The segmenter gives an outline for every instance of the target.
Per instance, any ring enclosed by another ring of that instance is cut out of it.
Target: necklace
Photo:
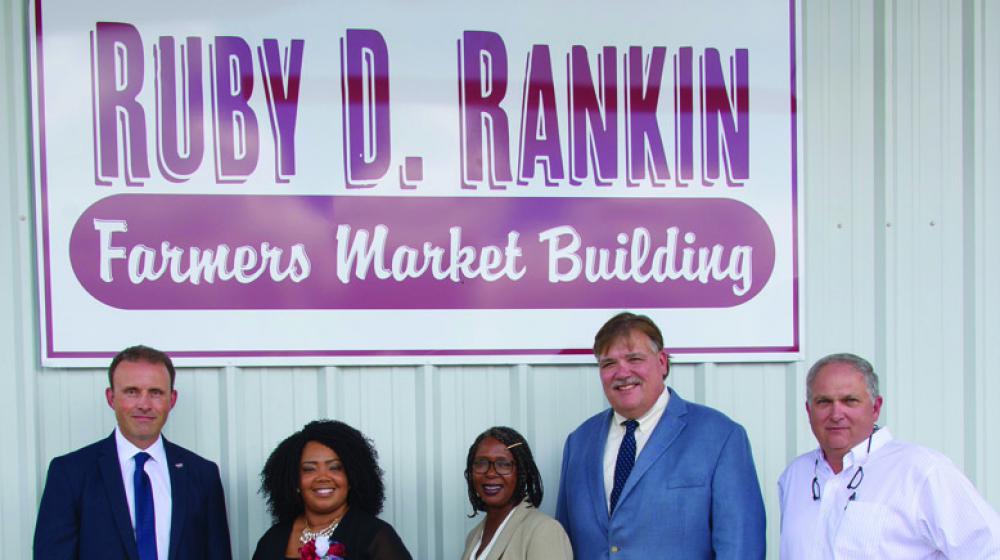
[[[323,529],[317,531],[313,531],[308,527],[308,523],[303,529],[299,540],[303,545],[319,537],[330,537],[339,524],[341,518],[336,518],[330,525]]]

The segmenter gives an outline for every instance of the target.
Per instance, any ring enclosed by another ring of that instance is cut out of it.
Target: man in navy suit
[[[175,372],[171,359],[163,352],[140,345],[121,351],[111,362],[106,400],[116,415],[117,427],[109,437],[51,461],[36,523],[33,548],[35,559],[165,560],[230,559],[231,551],[224,497],[217,465],[165,440],[160,433],[178,396],[173,387]]]
[[[604,392],[612,408],[589,418],[567,438],[564,450],[556,516],[570,537],[576,559],[644,560],[661,558],[754,560],[765,558],[765,512],[747,434],[741,426],[716,410],[686,401],[664,385],[670,365],[660,329],[647,317],[623,312],[609,320],[596,335],[594,347]]]

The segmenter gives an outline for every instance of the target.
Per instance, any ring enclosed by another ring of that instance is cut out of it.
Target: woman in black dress
[[[384,499],[383,471],[377,464],[377,453],[371,441],[353,427],[338,421],[323,420],[312,422],[280,443],[267,460],[261,474],[261,489],[275,524],[260,538],[253,556],[253,560],[334,560],[338,559],[397,560],[413,560],[392,526],[376,517],[382,510]]]

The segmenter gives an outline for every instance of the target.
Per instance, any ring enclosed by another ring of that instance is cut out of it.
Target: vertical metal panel
[[[974,1],[966,14],[968,38],[972,52],[967,61],[973,82],[970,86],[972,110],[970,119],[973,126],[972,143],[972,187],[967,198],[967,267],[972,269],[967,284],[966,322],[972,326],[972,334],[966,338],[966,351],[973,365],[969,369],[972,379],[967,385],[967,403],[974,405],[974,413],[967,416],[972,437],[966,444],[976,452],[972,460],[965,465],[977,486],[995,507],[1000,507],[1000,449],[996,444],[1000,439],[1000,375],[1000,297],[1000,218],[1000,191],[997,187],[1000,176],[1000,49],[1000,4],[987,0]]]
[[[541,509],[554,516],[558,492],[558,482],[561,468],[562,452],[566,437],[582,422],[606,406],[606,401],[597,378],[596,368],[591,366],[535,366],[528,371],[526,401],[531,412],[527,430],[521,432],[530,442],[544,484],[545,494]]]
[[[0,463],[0,558],[27,558],[34,526],[34,512],[37,502],[36,481],[45,474],[37,459],[37,437],[39,433],[35,421],[35,392],[37,321],[33,306],[34,280],[32,273],[32,214],[28,149],[29,107],[26,92],[26,19],[22,2],[0,3],[0,295],[0,426],[0,449],[4,450],[4,459]],[[61,402],[47,401],[47,407],[63,406]]]
[[[963,207],[963,169],[961,4],[957,2],[896,2],[891,5],[890,17],[897,23],[886,51],[890,53],[887,128],[887,209],[892,227],[886,241],[890,282],[886,331],[892,333],[885,368],[885,389],[892,397],[887,420],[903,438],[919,434],[922,441],[942,451],[961,463],[964,459],[964,438],[953,436],[965,430],[962,414],[945,414],[932,424],[925,418],[930,410],[962,410],[965,375],[963,304]]]
[[[804,419],[805,372],[812,361],[832,352],[849,351],[869,357],[879,368],[881,360],[877,350],[878,331],[876,294],[880,266],[876,241],[882,224],[876,213],[881,180],[876,174],[878,159],[875,85],[877,60],[877,4],[866,1],[803,3],[802,41],[803,63],[799,108],[804,130],[804,174],[800,183],[804,206],[805,267],[803,289],[803,362],[797,372],[788,371],[785,411],[788,441],[795,443],[785,449],[787,460],[815,446],[815,440]],[[769,529],[779,525],[777,515],[769,516]],[[767,488],[775,488],[775,477],[766,481]]]
[[[808,3],[804,8],[803,35],[804,61],[800,116],[804,123],[805,162],[803,182],[805,241],[805,350],[810,359],[846,348],[869,356],[872,352],[875,327],[873,319],[874,253],[873,241],[875,186],[873,132],[874,98],[871,90],[873,66],[873,7],[869,1],[841,3]]]
[[[674,366],[668,382],[685,398],[716,407],[744,425],[750,436],[768,512],[769,558],[777,558],[778,516],[775,481],[788,459],[815,446],[802,405],[807,364],[824,354],[845,349],[870,357],[883,376],[887,405],[883,419],[900,437],[940,449],[963,467],[994,507],[1000,505],[1000,398],[1000,209],[1000,36],[1000,6],[988,0],[851,2],[802,2],[799,108],[803,125],[802,198],[804,205],[803,363],[792,364],[683,364]],[[281,439],[316,417],[338,418],[356,426],[376,442],[386,474],[387,500],[384,517],[393,523],[417,558],[455,558],[471,525],[463,472],[467,448],[480,431],[497,423],[513,426],[529,438],[547,488],[543,511],[554,512],[563,442],[571,429],[606,405],[594,367],[521,364],[456,366],[184,369],[176,380],[180,399],[165,430],[168,438],[220,463],[237,557],[246,558],[270,521],[257,490],[262,462]],[[0,465],[0,558],[29,557],[37,503],[49,459],[105,436],[115,423],[102,395],[107,384],[105,371],[39,368],[32,226],[25,2],[5,3],[0,15],[0,250],[0,311],[0,442],[6,458]]]

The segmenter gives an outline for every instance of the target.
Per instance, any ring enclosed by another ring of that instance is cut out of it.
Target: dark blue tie
[[[636,453],[635,431],[639,424],[637,420],[627,420],[624,424],[626,432],[620,446],[617,457],[614,478],[614,483],[610,499],[610,504],[609,515],[614,513],[613,512],[623,488],[634,465]]]
[[[135,520],[136,539],[140,560],[157,560],[154,502],[150,478],[143,468],[150,455],[145,452],[140,452],[135,455],[134,490]]]

